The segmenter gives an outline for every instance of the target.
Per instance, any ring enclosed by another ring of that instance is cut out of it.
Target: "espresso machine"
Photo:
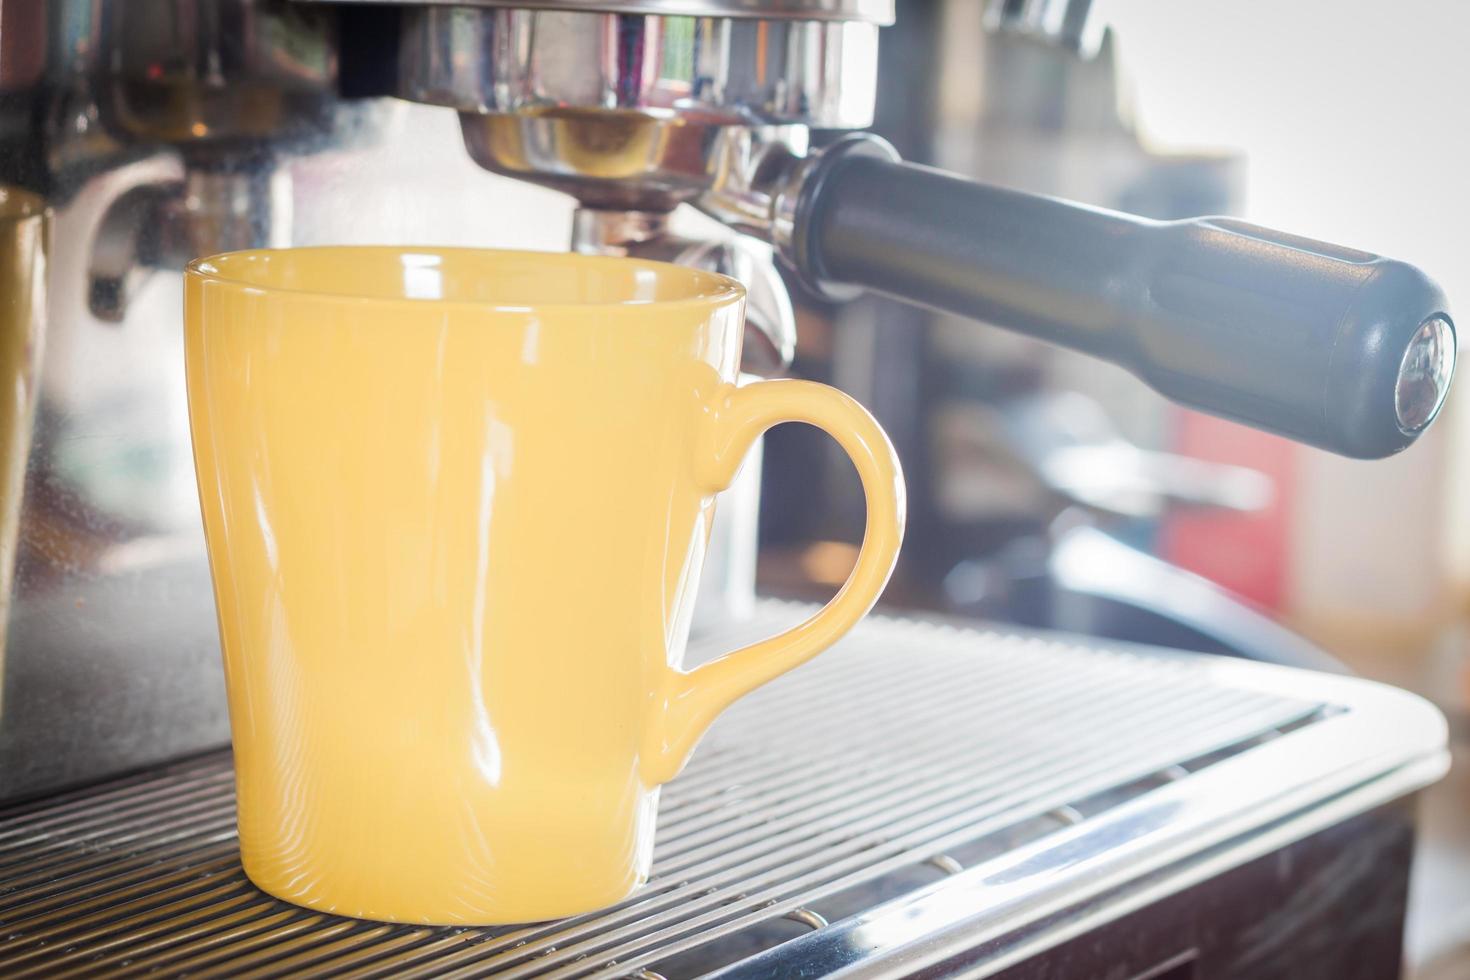
[[[685,809],[651,897],[569,927],[447,931],[379,926],[298,913],[249,891],[233,858],[227,718],[185,417],[179,275],[191,257],[238,248],[386,240],[580,250],[689,263],[737,276],[751,292],[743,370],[778,375],[791,363],[796,323],[788,280],[833,303],[870,292],[1061,344],[1120,364],[1175,401],[1357,458],[1405,450],[1439,414],[1453,373],[1456,335],[1445,297],[1425,274],[1402,262],[1225,218],[1155,221],[979,183],[906,162],[871,134],[880,35],[904,11],[891,0],[483,0],[468,3],[310,0],[2,0],[0,21],[0,198],[47,222],[4,285],[30,313],[7,433],[6,615],[0,712],[0,801],[18,801],[0,815],[0,960],[14,970],[138,971],[372,975],[535,973],[572,976],[809,975],[840,970],[1016,968],[1027,945],[1081,937],[1103,896],[1118,900],[1111,921],[1146,913],[1166,885],[1198,902],[1264,888],[1271,856],[1295,847],[1303,877],[1271,890],[1267,906],[1315,927],[1338,906],[1295,909],[1290,896],[1361,831],[1395,855],[1411,846],[1410,796],[1444,770],[1443,720],[1414,698],[1340,678],[1309,683],[1300,675],[930,621],[880,620],[817,665],[731,712],[664,805]],[[721,507],[695,624],[720,645],[769,632],[802,610],[753,600],[758,457]],[[1086,53],[1101,36],[1086,0],[991,0],[987,28]],[[1406,870],[1365,864],[1352,880],[1381,889],[1381,916],[1362,918],[1360,966],[1393,960]],[[1172,978],[1218,948],[1203,940],[1137,954]],[[1259,944],[1231,952],[1245,968],[1297,962]],[[893,650],[924,657],[908,680],[893,674]],[[869,796],[842,796],[858,772],[871,776]],[[1029,777],[1004,761],[1018,751],[1033,761]],[[913,771],[896,783],[873,759]],[[992,747],[960,760],[956,744]]]

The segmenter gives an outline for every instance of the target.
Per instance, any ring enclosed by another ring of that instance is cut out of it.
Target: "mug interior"
[[[238,251],[199,259],[189,265],[190,274],[254,289],[359,299],[450,302],[513,309],[584,305],[630,305],[679,302],[714,302],[737,299],[743,290],[736,281],[720,275],[660,262],[604,256],[462,248],[332,246]]]

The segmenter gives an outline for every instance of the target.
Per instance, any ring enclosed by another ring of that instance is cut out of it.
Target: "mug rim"
[[[521,314],[555,310],[597,310],[694,307],[710,310],[742,301],[747,291],[739,281],[719,273],[649,259],[568,252],[429,245],[314,245],[290,247],[235,250],[192,259],[184,268],[185,276],[197,281],[215,283],[248,293],[285,296],[335,302],[447,306],[488,312]],[[633,265],[649,269],[660,276],[680,278],[698,291],[686,296],[659,300],[625,299],[615,301],[507,303],[461,298],[419,298],[400,295],[369,295],[350,291],[263,285],[239,274],[217,268],[254,256],[267,256],[311,252],[418,254],[444,256],[452,254],[487,259],[531,259],[570,265]],[[702,280],[710,283],[707,289],[694,284]]]

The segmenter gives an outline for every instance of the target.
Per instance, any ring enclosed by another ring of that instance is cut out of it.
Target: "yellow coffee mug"
[[[891,575],[905,521],[902,479],[890,443],[866,410],[836,389],[797,380],[736,385],[745,294],[735,280],[671,265],[616,258],[458,249],[331,247],[239,252],[198,260],[187,269],[185,319],[190,420],[225,662],[236,763],[242,860],[250,879],[276,897],[333,913],[403,922],[497,924],[584,913],[622,899],[648,877],[659,785],[675,776],[708,724],[730,702],[827,648],[867,612]],[[829,431],[853,458],[867,495],[867,536],[852,576],[831,603],[796,629],[689,671],[680,668],[716,493],[729,485],[750,442],[781,421],[805,421]]]

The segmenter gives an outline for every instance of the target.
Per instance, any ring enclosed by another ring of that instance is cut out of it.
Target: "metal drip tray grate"
[[[269,899],[247,883],[237,861],[230,757],[224,752],[0,812],[0,973],[7,977],[226,975],[236,977],[694,976],[774,956],[887,904],[954,885],[1023,854],[1033,856],[1160,797],[1202,787],[1210,820],[1224,826],[1262,803],[1240,788],[1222,805],[1201,777],[1243,764],[1355,711],[1350,697],[1300,697],[1306,675],[1261,666],[1079,646],[1054,639],[977,632],[929,623],[872,619],[830,653],[737,705],[719,722],[662,800],[654,880],[631,900],[604,912],[559,922],[488,929],[389,926],[313,913]],[[805,610],[770,603],[750,632],[767,634]],[[1399,766],[1351,757],[1358,783]],[[1349,680],[1322,678],[1328,693],[1376,687]],[[1012,898],[1011,892],[995,891],[997,922]],[[1325,766],[1303,739],[1315,779]],[[1285,772],[1294,791],[1310,780]],[[1038,889],[1066,886],[1053,874]]]

